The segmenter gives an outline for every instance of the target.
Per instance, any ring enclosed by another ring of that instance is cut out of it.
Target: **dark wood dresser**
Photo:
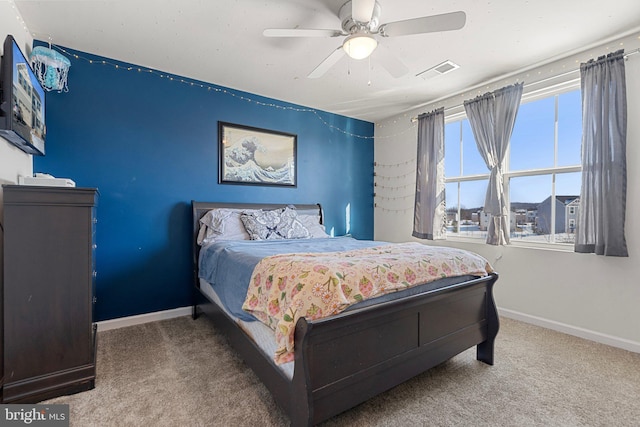
[[[97,190],[88,188],[51,187],[7,185],[3,187],[4,266],[2,334],[3,338],[3,381],[2,403],[34,403],[57,396],[92,389],[95,384],[96,328],[93,319],[93,311],[95,284],[95,239]]]

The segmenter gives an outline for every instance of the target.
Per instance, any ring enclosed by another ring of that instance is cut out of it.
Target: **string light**
[[[408,188],[413,188],[415,187],[415,183],[406,184],[402,185],[394,186],[388,186],[382,185],[376,182],[374,182],[374,187],[377,187],[382,189],[391,190],[396,190]]]
[[[14,11],[16,16],[16,19],[22,27],[25,32],[30,35],[29,30],[17,7],[14,0],[8,0],[8,2],[11,7]],[[32,36],[35,37],[35,35]]]
[[[404,178],[410,176],[415,176],[416,172],[415,169],[411,171],[404,174],[394,175],[392,176],[380,175],[376,172],[374,172],[374,177],[377,177],[383,180],[390,180]]]
[[[388,168],[397,167],[403,166],[411,164],[415,164],[416,160],[415,158],[411,159],[403,162],[390,164],[385,164],[378,162],[374,162],[374,167]]]
[[[415,194],[410,194],[402,196],[389,197],[381,195],[374,193],[374,197],[379,199],[382,200],[391,200],[395,201],[400,200],[413,199],[415,198]]]
[[[376,203],[374,203],[374,208],[385,212],[394,212],[392,213],[405,212],[411,211],[415,208],[412,207],[402,208],[389,208],[382,206],[381,206]]]
[[[161,78],[165,78],[173,82],[177,82],[194,87],[198,87],[226,95],[260,106],[288,111],[313,114],[319,120],[327,127],[333,130],[341,133],[347,136],[366,140],[395,138],[416,127],[412,126],[392,135],[378,136],[377,137],[353,133],[332,124],[324,118],[318,110],[310,108],[278,104],[274,102],[266,102],[251,98],[228,89],[209,84],[193,81],[189,79],[180,78],[165,74],[152,69],[137,67],[124,67],[108,60],[96,61],[68,51],[61,46],[53,45],[51,46],[78,60],[84,60],[91,64],[98,63],[104,65],[111,66],[119,70],[146,72],[153,74]]]
[[[402,174],[388,175],[381,175],[374,171],[374,176],[377,180],[381,180],[385,182],[396,183],[395,185],[385,185],[381,184],[377,181],[374,181],[374,188],[383,190],[383,194],[374,193],[374,198],[385,201],[395,201],[413,199],[416,194],[397,195],[399,190],[415,190],[415,181],[410,183],[401,183],[408,177],[415,178],[416,169],[415,168],[410,171]],[[414,165],[416,160],[415,158],[401,162],[388,164],[374,163],[374,168],[379,168],[390,171],[409,165]],[[385,195],[386,190],[394,194],[392,195]]]

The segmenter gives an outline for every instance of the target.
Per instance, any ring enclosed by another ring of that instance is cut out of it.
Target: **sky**
[[[555,97],[550,97],[521,104],[518,113],[511,140],[509,164],[509,169],[513,171],[551,167],[556,166],[580,166],[581,134],[582,130],[580,89],[558,95],[558,135],[557,158],[554,154],[555,114]],[[451,177],[482,174],[488,174],[488,169],[476,146],[472,131],[468,119],[463,119],[461,131],[460,121],[449,123],[445,126],[445,177]],[[511,178],[509,201],[539,203],[551,195],[552,187],[552,175]],[[487,180],[462,182],[460,201],[461,207],[472,208],[484,206]],[[579,195],[581,174],[576,172],[556,175],[556,195]],[[457,183],[451,183],[446,186],[447,207],[457,206]],[[460,146],[460,135],[462,131],[462,150]]]

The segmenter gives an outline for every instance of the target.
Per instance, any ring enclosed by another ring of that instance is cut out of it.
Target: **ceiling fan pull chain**
[[[371,56],[369,56],[368,59],[368,81],[367,85],[370,86],[371,86]]]

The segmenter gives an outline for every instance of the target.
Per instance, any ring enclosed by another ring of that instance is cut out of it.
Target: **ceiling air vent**
[[[416,75],[421,77],[426,80],[426,79],[430,79],[434,77],[448,73],[454,70],[459,68],[460,66],[449,60],[447,60]]]

